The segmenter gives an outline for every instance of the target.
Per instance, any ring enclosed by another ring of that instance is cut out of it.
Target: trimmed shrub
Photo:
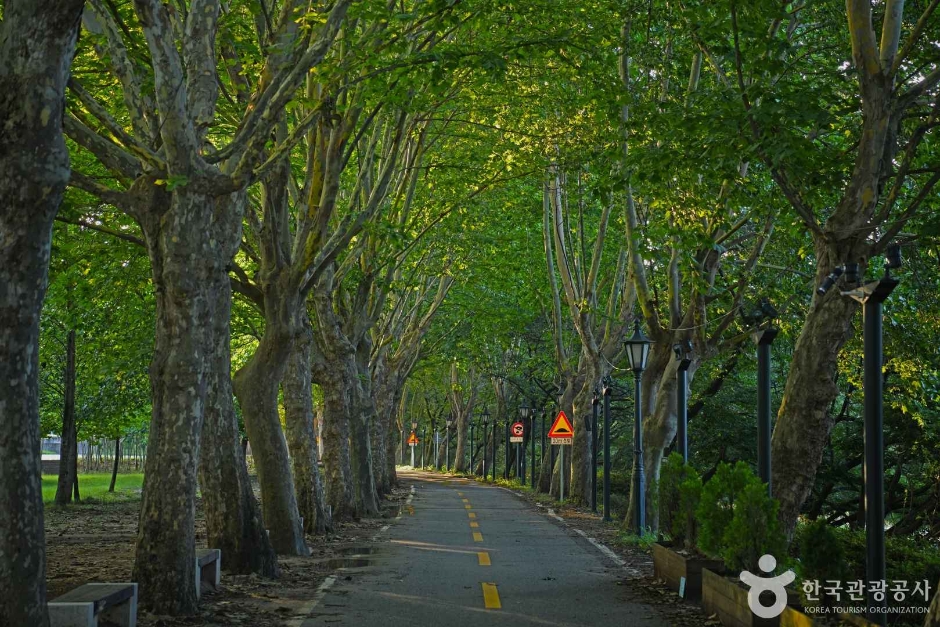
[[[699,523],[698,546],[703,553],[715,557],[720,557],[724,547],[723,536],[733,518],[736,499],[746,485],[755,478],[745,462],[739,462],[734,466],[724,463],[719,464],[716,473],[703,487],[700,501],[696,513]]]
[[[746,484],[737,496],[732,521],[723,534],[723,548],[720,555],[731,570],[747,570],[760,574],[758,563],[761,556],[769,553],[782,563],[786,555],[786,540],[779,526],[777,516],[779,504],[768,495],[766,485],[756,479]]]
[[[661,469],[657,495],[660,532],[668,535],[675,545],[693,549],[695,545],[697,526],[695,520],[695,511],[701,497],[701,480],[696,470],[684,462],[680,454],[674,453],[667,458]]]

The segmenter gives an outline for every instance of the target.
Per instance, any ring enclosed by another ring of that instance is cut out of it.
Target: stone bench
[[[205,549],[196,551],[195,567],[195,574],[196,596],[200,598],[204,587],[210,590],[214,591],[218,589],[220,582],[221,552],[219,549]]]
[[[89,583],[81,586],[49,602],[48,607],[51,627],[97,627],[99,619],[105,619],[111,624],[116,624],[122,627],[137,627],[137,607],[138,595],[136,583]]]

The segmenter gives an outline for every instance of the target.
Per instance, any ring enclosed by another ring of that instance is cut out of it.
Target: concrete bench
[[[218,589],[220,582],[221,552],[219,549],[196,550],[195,569],[195,574],[196,596],[200,598],[204,587],[210,590],[214,591]]]
[[[49,602],[48,606],[51,627],[97,627],[99,619],[104,619],[110,624],[116,624],[122,627],[137,627],[137,610],[138,592],[136,583],[89,583],[81,586]]]

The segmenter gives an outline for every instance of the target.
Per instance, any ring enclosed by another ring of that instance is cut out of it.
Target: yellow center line
[[[501,604],[496,584],[491,583],[482,583],[482,588],[484,600],[485,609],[501,609]]]
[[[468,510],[472,509],[472,506],[468,504],[463,507],[466,507],[464,508]]]
[[[478,552],[477,554],[478,558],[478,562],[480,566],[490,566],[491,564],[489,553],[485,552]]]
[[[472,512],[468,512],[468,517],[471,519],[475,519],[476,517],[476,513]]]
[[[470,527],[473,528],[479,528],[479,523],[477,522],[470,522]]]
[[[465,503],[469,503],[470,502],[469,499],[464,498],[464,499],[461,500]]]
[[[457,495],[461,497],[464,496],[463,493],[458,491],[457,494]]]
[[[475,542],[483,542],[483,537],[481,532],[473,532],[473,538]]]

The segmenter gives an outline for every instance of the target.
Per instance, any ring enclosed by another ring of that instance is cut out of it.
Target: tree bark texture
[[[76,335],[74,329],[70,329],[67,336],[66,347],[65,392],[61,439],[59,473],[54,503],[59,506],[67,505],[72,499],[73,485],[77,480],[77,436],[75,418],[76,354]]]
[[[292,463],[295,489],[299,512],[304,520],[304,530],[309,533],[322,534],[332,530],[332,521],[328,514],[324,488],[319,466],[319,454],[313,418],[310,353],[312,337],[309,321],[305,319],[303,332],[294,344],[289,359],[286,373],[282,383],[287,437]]]
[[[152,411],[148,452],[146,461],[133,580],[140,584],[140,605],[167,614],[192,614],[198,609],[192,572],[195,553],[194,525],[197,469],[214,345],[213,321],[221,314],[214,284],[227,274],[227,257],[220,240],[206,235],[214,233],[216,209],[224,216],[229,201],[183,190],[170,194],[154,190],[156,197],[163,197],[165,211],[149,211],[139,220],[147,242],[156,294],[156,327],[154,353],[150,368]]]
[[[114,439],[114,455],[111,478],[108,491],[114,493],[119,467],[121,449],[120,446],[121,439],[119,437]]]
[[[44,517],[41,488],[41,459],[38,406],[38,376],[39,318],[48,281],[52,225],[69,178],[69,162],[61,124],[64,107],[64,92],[76,43],[83,2],[79,0],[60,0],[38,3],[31,0],[7,0],[0,29],[0,221],[0,504],[0,624],[46,627],[49,621],[46,606]]]
[[[214,343],[208,386],[206,411],[202,435],[202,452],[200,456],[199,476],[206,521],[208,547],[222,550],[222,569],[238,574],[256,573],[265,577],[277,577],[279,573],[277,558],[263,522],[260,508],[251,485],[245,460],[245,453],[240,439],[234,404],[231,373],[230,321],[231,307],[231,286],[227,275],[216,276],[216,298],[219,308],[213,321]]]
[[[286,372],[288,359],[300,327],[299,315],[302,310],[297,291],[290,284],[288,272],[283,270],[263,280],[266,284],[264,301],[265,331],[255,352],[249,360],[235,375],[234,388],[243,412],[245,425],[252,447],[262,493],[262,507],[265,524],[270,531],[272,543],[279,554],[292,555],[308,555],[301,522],[285,436],[281,427],[278,396],[281,382]]]

